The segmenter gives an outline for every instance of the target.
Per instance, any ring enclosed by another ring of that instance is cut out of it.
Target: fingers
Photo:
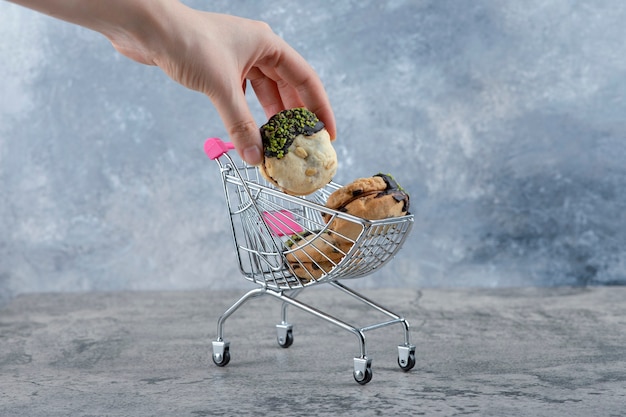
[[[250,72],[249,78],[256,95],[268,118],[277,113],[288,108],[305,107],[313,112],[324,122],[329,133],[333,140],[336,135],[336,131],[334,115],[329,103],[318,105],[315,99],[309,101],[309,105],[301,96],[297,88],[277,76],[269,77],[262,73],[259,69],[256,68]],[[307,97],[306,87],[302,87],[303,95]],[[324,93],[323,100],[328,101]]]
[[[260,103],[264,110],[266,117],[268,118],[286,108],[278,88],[275,81],[268,77],[255,67],[250,70],[247,77]]]
[[[227,130],[229,136],[239,154],[243,160],[252,165],[259,165],[263,159],[261,139],[259,130],[246,102],[243,90],[239,87],[223,90],[222,94],[210,97],[214,104]]]
[[[233,39],[237,41],[224,44],[222,48],[216,47],[206,52],[208,58],[201,60],[201,66],[213,68],[212,64],[219,63],[219,71],[199,89],[209,96],[217,109],[231,139],[241,157],[250,164],[257,165],[263,161],[263,150],[259,130],[248,106],[242,86],[242,81],[249,80],[268,118],[282,110],[295,107],[306,107],[317,115],[326,126],[331,138],[335,139],[336,131],[334,115],[322,83],[312,67],[292,48],[266,25],[254,24],[249,21],[230,17],[226,22],[237,28],[245,24],[246,31],[233,31]]]
[[[298,53],[276,35],[272,40],[275,44],[273,48],[250,69],[247,76],[268,118],[284,109],[298,107],[305,107],[315,113],[325,125],[332,139],[336,138],[336,127],[334,114],[322,83],[315,71]]]
[[[279,89],[282,95],[293,101],[295,96],[324,123],[332,139],[336,138],[336,125],[333,111],[328,97],[321,81],[317,74],[309,64],[298,53],[285,43],[284,47],[274,63],[273,70],[278,77]],[[282,89],[279,83],[284,83]]]

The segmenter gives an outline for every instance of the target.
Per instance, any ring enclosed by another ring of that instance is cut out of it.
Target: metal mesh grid
[[[300,288],[332,280],[362,277],[375,271],[391,259],[403,244],[413,224],[412,215],[381,220],[367,220],[327,208],[324,204],[331,193],[341,186],[332,182],[322,189],[306,197],[297,197],[285,194],[271,186],[260,174],[257,168],[241,162],[237,164],[230,155],[225,154],[217,160],[221,171],[235,246],[241,272],[249,280],[266,287],[279,290]],[[337,218],[351,222],[359,233],[347,236],[330,229],[329,225]]]

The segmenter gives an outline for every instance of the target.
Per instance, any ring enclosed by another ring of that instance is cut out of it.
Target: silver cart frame
[[[354,334],[358,338],[359,354],[353,361],[353,378],[362,386],[372,379],[371,359],[367,355],[365,332],[393,325],[400,325],[404,334],[404,342],[398,346],[398,366],[407,372],[415,366],[415,347],[410,341],[409,324],[406,319],[347,287],[340,280],[358,278],[371,274],[390,261],[404,243],[413,225],[413,215],[381,220],[368,220],[330,209],[324,205],[328,196],[341,186],[332,182],[322,189],[306,197],[290,196],[272,187],[260,174],[257,168],[232,157],[228,152],[233,146],[213,137],[205,142],[205,152],[219,167],[228,209],[232,234],[240,271],[245,278],[258,286],[243,295],[219,317],[217,324],[217,338],[212,343],[213,350],[212,359],[217,366],[226,366],[230,360],[230,342],[224,339],[224,327],[226,320],[250,299],[268,295],[282,302],[280,323],[276,325],[278,345],[286,349],[294,342],[293,327],[287,320],[287,306],[293,306]],[[388,317],[388,320],[362,327],[358,327],[296,299],[299,293],[309,286],[328,284]],[[336,220],[349,222],[358,232],[348,235],[337,233],[329,227]],[[294,241],[312,235],[305,253],[302,244],[298,247],[299,252],[292,248]],[[327,257],[329,244],[335,256]],[[320,250],[320,242],[326,248]],[[332,234],[332,241],[327,237]]]

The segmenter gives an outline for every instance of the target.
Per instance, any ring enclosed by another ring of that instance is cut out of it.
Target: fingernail
[[[249,146],[243,150],[243,158],[248,164],[253,165],[259,165],[262,161],[262,156],[260,148],[257,146]]]

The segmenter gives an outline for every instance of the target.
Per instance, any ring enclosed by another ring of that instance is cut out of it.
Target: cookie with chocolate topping
[[[337,170],[337,157],[329,135],[322,122],[311,112],[304,108],[295,108],[282,111],[271,117],[260,129],[264,150],[264,159],[259,169],[265,179],[286,193],[293,195],[308,195],[320,189],[331,181]]]
[[[390,175],[380,173],[371,177],[358,179],[332,193],[327,199],[326,206],[337,211],[345,212],[358,217],[370,220],[376,220],[407,215],[409,208],[409,196]],[[350,239],[356,239],[363,228],[357,223],[335,218],[329,226],[329,228]],[[330,215],[326,214],[324,218],[326,222],[330,222]]]

